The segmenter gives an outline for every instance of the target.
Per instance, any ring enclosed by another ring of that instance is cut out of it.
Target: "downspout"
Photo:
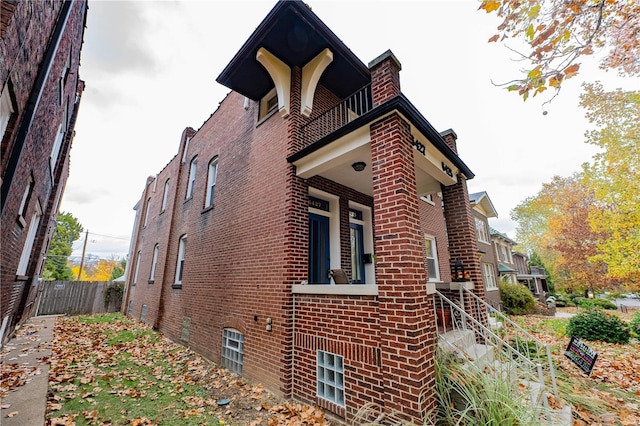
[[[293,302],[292,311],[292,331],[291,366],[291,396],[289,397],[294,398],[295,380],[295,343],[296,309],[296,293],[292,293],[292,298]]]
[[[15,144],[12,150],[7,167],[2,178],[0,198],[0,213],[4,211],[5,204],[16,170],[18,164],[37,109],[57,51],[63,34],[71,13],[72,0],[65,0],[61,9],[43,59],[43,63],[39,68],[34,85],[26,105],[24,114],[19,126]]]

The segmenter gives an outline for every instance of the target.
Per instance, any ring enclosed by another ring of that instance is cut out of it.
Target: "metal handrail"
[[[373,109],[373,102],[371,88],[371,83],[360,89],[317,117],[300,127],[302,139],[305,147],[319,140],[335,131],[362,115]]]
[[[535,358],[540,364],[547,364],[547,368],[551,377],[552,388],[554,396],[558,397],[558,391],[553,360],[551,356],[551,351],[550,347],[542,342],[509,318],[501,312],[496,310],[489,304],[464,286],[460,286],[461,297],[468,296],[475,301],[479,312],[481,306],[485,309],[488,315],[492,314],[500,320],[505,328],[511,327],[516,330],[513,337],[519,351],[524,351],[528,359]],[[531,354],[531,349],[528,344],[520,344],[523,337],[525,342],[533,342],[535,345],[535,354]],[[548,362],[544,363],[541,355],[544,350]],[[509,331],[505,331],[505,335],[509,335]]]
[[[476,318],[471,315],[463,308],[436,290],[434,294],[434,308],[436,315],[436,321],[437,329],[439,329],[437,310],[439,305],[440,309],[448,308],[451,314],[454,331],[458,328],[464,331],[470,328],[474,335],[476,340],[480,340],[485,344],[500,350],[497,355],[503,355],[501,359],[508,364],[517,366],[520,373],[520,377],[531,382],[537,381],[541,387],[541,394],[543,406],[549,422],[551,421],[550,407],[548,401],[543,392],[546,388],[542,366],[540,362],[535,362],[531,359],[523,354]],[[470,361],[474,361],[473,354],[468,354],[461,348],[454,347],[455,351]],[[441,339],[451,346],[453,345],[445,339]],[[471,364],[477,368],[482,369],[472,362]],[[503,354],[505,349],[508,354]]]

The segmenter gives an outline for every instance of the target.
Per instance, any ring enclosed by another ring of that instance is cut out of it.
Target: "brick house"
[[[534,296],[540,301],[544,303],[549,296],[549,289],[547,281],[547,275],[545,269],[539,266],[530,265],[529,258],[526,254],[517,251],[513,251],[513,256],[516,272],[516,279],[527,286]]]
[[[482,274],[486,295],[486,301],[496,308],[500,308],[500,295],[498,287],[498,263],[495,250],[493,246],[488,219],[498,217],[497,212],[487,193],[484,191],[476,193],[469,194],[470,202],[475,225],[478,250],[478,254],[482,270]]]
[[[280,395],[318,405],[347,421],[368,401],[417,421],[435,405],[434,357],[437,343],[433,296],[436,285],[451,282],[451,259],[462,260],[480,298],[485,294],[466,180],[474,176],[457,154],[454,131],[437,132],[400,90],[400,63],[389,50],[365,66],[302,1],[279,1],[216,79],[231,91],[200,129],[185,128],[175,157],[155,176],[148,178],[136,210],[123,310],[225,367],[258,381]]]
[[[490,228],[491,239],[497,261],[499,278],[511,283],[516,283],[517,281],[516,277],[517,273],[515,261],[513,255],[513,248],[518,243],[511,239],[505,234],[498,231],[492,228]]]
[[[84,84],[79,78],[78,70],[86,18],[87,5],[85,1],[2,1],[0,9],[0,116],[1,224],[0,228],[1,248],[0,277],[1,294],[0,345],[19,322],[30,315],[49,240],[55,227],[58,209],[69,171],[69,153],[74,133],[74,128]]]

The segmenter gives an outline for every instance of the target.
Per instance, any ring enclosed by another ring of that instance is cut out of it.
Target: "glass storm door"
[[[329,284],[330,255],[329,236],[329,218],[321,215],[310,213],[309,216],[309,262],[308,266],[309,274],[309,284]]]
[[[365,284],[364,256],[363,231],[363,226],[359,224],[351,223],[350,225],[351,260],[352,280],[353,284]]]

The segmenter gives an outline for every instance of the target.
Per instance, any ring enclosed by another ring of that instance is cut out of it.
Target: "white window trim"
[[[433,258],[432,258],[435,265],[435,277],[430,277],[428,271],[428,282],[440,282],[440,278],[439,267],[437,247],[436,238],[431,235],[425,235],[425,251],[426,249],[426,244],[429,243]],[[429,259],[429,257],[426,258]]]
[[[435,205],[435,201],[433,199],[433,194],[427,194],[427,195],[420,197],[422,201],[432,205]]]
[[[478,217],[474,217],[476,228],[478,241],[482,242],[486,244],[490,244],[489,237],[489,235],[486,222]]]
[[[185,201],[193,197],[197,168],[197,156],[194,156],[190,162],[188,180],[187,184],[187,188],[185,196]]]
[[[271,115],[273,112],[278,110],[278,102],[276,89],[275,87],[267,93],[259,102],[259,115],[258,119],[259,121],[264,119]],[[276,98],[276,102],[269,110],[267,108],[269,101],[275,96]]]
[[[145,214],[143,224],[143,228],[147,226],[150,210],[151,202],[151,198],[149,197],[146,202]]]
[[[312,213],[327,217],[329,218],[330,260],[330,269],[341,269],[340,230],[339,205],[339,197],[315,188],[309,187],[309,195],[329,202],[329,212],[311,207],[307,210]]]
[[[27,184],[25,188],[21,202],[21,204],[19,209],[18,216],[22,218],[24,215],[28,199],[31,192],[32,186],[34,182],[33,177],[30,175],[28,179]]]
[[[357,223],[363,225],[363,234],[364,252],[369,253],[373,255],[374,251],[373,224],[372,226],[372,212],[370,207],[351,201],[348,202],[349,208],[361,211],[363,220],[350,219],[350,222]],[[376,281],[375,276],[375,264],[373,263],[365,263],[365,278],[367,282],[375,285]]]
[[[151,282],[155,281],[155,276],[157,265],[158,256],[159,248],[159,244],[155,244],[153,251],[152,264],[149,280]]]
[[[179,244],[177,261],[176,266],[176,270],[174,283],[177,285],[182,285],[182,277],[184,273],[184,265],[186,248],[187,234],[185,234],[180,237]]]
[[[133,285],[136,285],[138,280],[139,274],[140,265],[141,261],[141,251],[138,251],[136,258],[136,264],[133,282]]]
[[[12,115],[15,111],[9,92],[8,84],[5,84],[0,97],[0,140],[2,140],[6,131],[10,119]]]
[[[169,183],[170,179],[167,179],[165,182],[163,196],[162,204],[161,208],[161,212],[164,212],[166,209],[168,201],[169,191]]]
[[[30,223],[25,241],[17,269],[16,275],[21,276],[25,276],[28,266],[31,255],[32,248],[35,241],[37,232],[37,228],[39,227],[40,219],[42,215],[42,211],[38,202],[36,205],[36,209],[33,215]]]
[[[205,208],[212,207],[214,199],[211,198],[212,194],[215,197],[215,189],[217,177],[218,161],[217,157],[210,161],[208,166],[207,183],[205,199]]]
[[[485,280],[486,291],[491,291],[498,290],[497,279],[495,272],[494,265],[490,263],[482,263],[483,273]]]
[[[52,178],[54,176],[55,169],[64,137],[63,123],[61,123],[58,129],[50,157],[50,166]]]

